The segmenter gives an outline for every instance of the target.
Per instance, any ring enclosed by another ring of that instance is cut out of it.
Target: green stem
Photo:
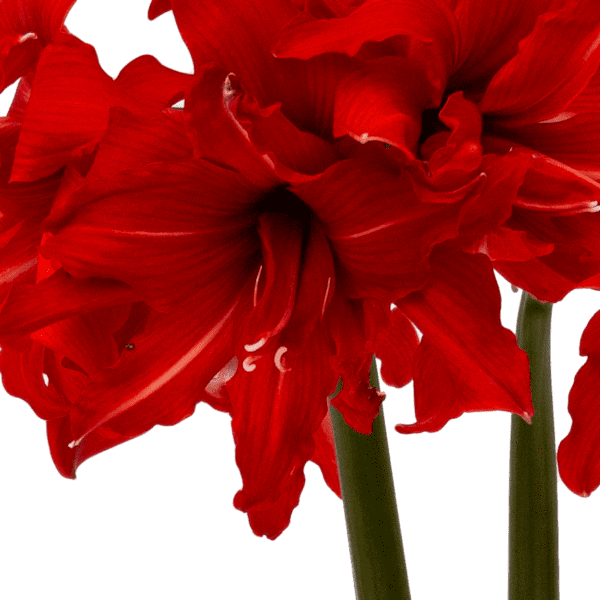
[[[353,572],[357,600],[411,600],[401,535],[382,405],[380,412],[373,424],[373,432],[369,435],[360,434],[346,424],[340,412],[331,406],[331,412]],[[379,385],[375,360],[373,360],[371,371],[371,385],[379,389]]]
[[[530,364],[532,398],[535,412],[530,426],[518,416],[512,415],[510,468],[509,519],[509,600],[559,600],[558,523],[556,452],[553,416],[550,360],[550,329],[552,305],[548,303],[540,303],[523,291],[517,326],[518,345],[528,353]]]

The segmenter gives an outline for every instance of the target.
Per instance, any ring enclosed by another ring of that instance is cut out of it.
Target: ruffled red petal
[[[0,339],[4,342],[14,336],[23,336],[38,330],[50,324],[77,314],[86,313],[109,306],[131,302],[139,299],[137,294],[128,286],[120,282],[96,278],[78,279],[70,276],[61,269],[53,275],[37,284],[16,282],[13,286],[0,313]]]
[[[383,306],[375,302],[350,301],[336,293],[327,319],[336,345],[336,354],[330,358],[331,367],[340,376],[342,387],[331,400],[331,405],[340,411],[346,423],[355,430],[364,434],[371,434],[373,421],[379,413],[380,407],[386,395],[371,385],[370,374],[377,334],[387,323],[388,316]]]
[[[428,277],[428,254],[435,244],[456,235],[456,213],[453,207],[422,203],[415,196],[410,179],[404,172],[398,173],[396,163],[387,163],[382,149],[380,162],[352,159],[336,163],[313,181],[290,187],[314,212],[324,224],[333,251],[337,258],[347,286],[345,290],[351,297],[388,296],[390,301],[422,286]]]
[[[409,157],[413,158],[417,153],[417,144],[421,131],[422,114],[425,109],[433,106],[433,91],[427,80],[423,66],[412,60],[400,57],[386,57],[369,61],[351,71],[337,86],[333,132],[335,136],[349,135],[362,143],[375,140],[390,144],[400,149]]]
[[[27,350],[22,351],[4,346],[0,355],[0,370],[2,374],[2,382],[5,389],[10,395],[24,399],[31,407],[39,418],[46,419],[53,419],[61,417],[69,411],[69,402],[53,387],[48,387],[43,378],[46,350],[41,344],[35,343]]]
[[[600,313],[596,313],[587,326],[581,338],[580,354],[589,357],[577,374],[570,392],[568,408],[572,419],[570,432],[560,444],[557,457],[560,476],[567,487],[572,491],[582,496],[589,496],[600,484],[600,412],[598,408],[598,392],[600,385]]]
[[[0,5],[0,72],[2,76],[0,80],[0,91],[4,90],[7,86],[34,69],[40,53],[43,47],[57,39],[61,32],[65,32],[64,21],[75,0],[23,0],[18,2],[3,1]]]
[[[226,289],[204,290],[182,302],[178,309],[168,313],[152,313],[143,332],[131,338],[114,366],[101,372],[82,390],[71,412],[71,424],[75,445],[79,444],[91,433],[105,426],[124,436],[138,436],[156,424],[170,425],[176,423],[192,414],[198,401],[204,398],[203,391],[213,378],[229,361],[233,353],[232,330],[232,318],[239,291],[231,285]]]
[[[445,255],[440,253],[436,258],[431,279],[422,291],[413,293],[400,301],[399,306],[424,334],[414,359],[415,409],[416,424],[396,426],[397,430],[404,433],[439,430],[451,419],[469,411],[508,410],[529,420],[533,414],[530,387],[528,356],[517,346],[515,334],[502,327],[500,320],[500,296],[488,258],[457,253]]]
[[[236,495],[234,501],[236,508],[249,513],[250,523],[255,533],[274,539],[288,526],[293,508],[297,505],[304,482],[303,467],[314,456],[315,448],[314,435],[320,427],[327,412],[327,397],[332,392],[336,378],[327,363],[330,349],[327,337],[321,329],[316,329],[301,353],[283,363],[280,350],[273,349],[254,359],[251,365],[239,369],[229,385],[230,396],[233,408],[232,425],[236,446],[236,460],[242,476],[243,487]]]
[[[140,57],[125,67],[115,81],[100,68],[94,48],[71,36],[63,36],[61,44],[48,46],[42,54],[36,72],[35,82],[27,109],[13,167],[12,181],[30,181],[52,174],[68,163],[71,158],[92,150],[107,126],[110,107],[121,106],[139,114],[152,116],[181,97],[190,77],[167,68],[150,56]]]
[[[513,127],[535,123],[555,117],[564,111],[567,106],[585,87],[597,70],[600,63],[600,52],[598,40],[600,36],[600,5],[595,0],[568,1],[563,8],[543,14],[538,19],[532,33],[521,41],[517,55],[500,69],[487,88],[484,96],[479,105],[482,112],[500,118],[503,125]]]

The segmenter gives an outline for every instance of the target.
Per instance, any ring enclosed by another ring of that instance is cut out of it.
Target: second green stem
[[[553,414],[550,357],[550,332],[552,304],[539,302],[523,291],[517,326],[517,338],[520,347],[528,353],[530,364],[532,400],[535,412],[530,426],[519,416],[512,415],[511,440],[509,508],[509,600],[559,600],[558,519],[556,450]]]

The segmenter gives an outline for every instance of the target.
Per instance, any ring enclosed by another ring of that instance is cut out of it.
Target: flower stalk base
[[[392,473],[382,405],[380,412],[373,424],[373,432],[369,435],[360,434],[346,424],[340,412],[331,406],[331,413],[352,566],[357,600],[410,600],[410,594]],[[379,389],[375,359],[371,371],[371,385]]]
[[[517,416],[512,415],[510,467],[509,517],[509,600],[559,600],[558,520],[556,451],[552,401],[550,354],[550,332],[552,304],[539,302],[523,291],[517,326],[517,338],[520,347],[528,353],[530,364],[532,398],[535,412],[530,425]]]

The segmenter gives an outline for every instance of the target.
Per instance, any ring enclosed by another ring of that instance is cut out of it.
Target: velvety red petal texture
[[[384,294],[391,301],[423,285],[428,276],[428,253],[435,244],[456,235],[456,216],[452,207],[420,203],[414,194],[410,179],[391,164],[386,165],[383,153],[378,163],[351,159],[337,163],[312,181],[292,187],[293,191],[310,207],[326,226],[327,235],[346,275],[349,295],[356,297]]]
[[[519,126],[518,128],[504,128],[501,123],[494,123],[494,129],[495,133],[521,145],[531,148],[535,151],[553,158],[580,171],[596,180],[600,178],[600,150],[596,142],[600,133],[600,116],[597,112],[576,114],[568,107],[564,114],[544,122]],[[597,102],[600,103],[600,95]]]
[[[166,109],[151,119],[134,114],[121,107],[111,108],[108,126],[101,139],[92,165],[87,175],[88,179],[104,179],[119,171],[140,168],[154,162],[175,161],[192,158],[193,150],[183,122],[183,111],[175,109]],[[56,206],[57,202],[53,208],[52,221],[61,220]],[[68,210],[63,211],[68,214]]]
[[[537,17],[552,5],[553,0],[534,0],[524,3],[514,1],[492,0],[484,3],[477,0],[460,0],[453,3],[460,34],[460,55],[457,72],[453,77],[453,82],[467,83],[473,89],[475,83],[487,84],[496,71],[517,54],[519,41],[530,34],[536,22]]]
[[[94,278],[84,280],[75,278],[60,270],[50,277],[37,284],[15,282],[0,313],[0,337],[2,341],[16,335],[26,335],[57,321],[81,313],[86,313],[112,305],[130,302],[138,299],[138,295],[127,285],[117,281]]]
[[[75,0],[23,0],[18,2],[5,1],[0,4],[0,71],[2,75],[0,82],[0,91],[35,68],[36,61],[42,48],[56,39],[62,31],[66,31],[64,21]]]
[[[568,409],[572,419],[571,429],[559,446],[557,458],[561,479],[570,490],[582,496],[589,496],[600,484],[600,411],[598,410],[600,382],[600,313],[596,313],[587,326],[581,338],[580,355],[589,357],[576,376],[569,397]]]
[[[92,151],[108,123],[109,109],[114,106],[121,106],[135,113],[151,116],[183,97],[183,91],[189,82],[189,76],[167,69],[151,57],[140,57],[125,67],[116,80],[109,77],[99,65],[95,50],[72,36],[63,36],[61,44],[48,46],[42,54],[36,72],[35,81],[18,145],[12,175],[12,181],[29,181],[55,173],[72,158]]]
[[[367,0],[345,18],[314,20],[303,14],[283,29],[273,50],[275,55],[281,57],[309,58],[316,55],[331,52],[343,53],[352,56],[356,55],[366,41],[379,42],[397,36],[405,36],[413,43],[429,44],[433,42],[445,51],[446,62],[443,73],[439,69],[435,76],[435,80],[447,74],[453,65],[456,57],[458,34],[456,21],[449,6],[442,0]]]
[[[414,293],[401,300],[398,305],[424,334],[414,359],[415,411],[417,422],[411,425],[397,425],[397,431],[404,432],[438,431],[449,420],[465,412],[487,410],[509,410],[529,421],[533,413],[527,355],[517,346],[515,335],[500,324],[500,296],[489,260],[485,257],[455,254],[438,256],[433,266],[432,278],[422,290]]]
[[[196,72],[201,72],[203,64],[214,62],[227,70],[235,73],[250,86],[249,91],[261,100],[269,102],[281,92],[277,89],[286,81],[287,77],[277,64],[270,51],[270,42],[281,27],[297,14],[297,9],[287,0],[273,0],[267,3],[260,0],[207,0],[199,3],[193,0],[170,0],[180,33],[192,56]]]
[[[208,67],[198,76],[196,84],[188,91],[188,105],[192,107],[183,111],[195,155],[233,167],[258,185],[272,186],[289,182],[299,182],[309,179],[300,174],[319,174],[339,158],[332,145],[314,134],[300,130],[282,112],[279,103],[262,109],[234,74],[228,74],[218,67]],[[221,140],[219,144],[214,143],[215,138]]]
[[[421,115],[424,109],[431,107],[433,91],[427,80],[425,71],[420,63],[399,57],[387,57],[368,62],[363,69],[356,68],[338,84],[336,91],[335,119],[333,132],[335,136],[349,135],[362,143],[375,140],[393,145],[412,157],[416,155],[418,142],[421,131]],[[412,82],[410,86],[405,85],[407,80]]]
[[[315,133],[327,138],[331,135],[336,84],[346,71],[348,61],[344,57],[331,55],[316,58],[309,61],[284,61],[273,58],[270,47],[281,28],[298,13],[298,8],[285,0],[274,0],[266,3],[261,0],[227,0],[196,2],[192,0],[172,0],[173,11],[183,39],[192,55],[196,73],[201,73],[208,63],[216,63],[228,73],[234,73],[243,83],[250,94],[258,100],[260,106],[270,106],[281,101],[282,112],[304,131]]]
[[[237,85],[235,77],[216,67],[207,69],[198,79],[198,83],[188,92],[186,105],[192,108],[185,110],[186,121],[195,156],[201,158],[207,158],[234,168],[257,185],[269,187],[284,183],[276,174],[268,157],[257,150],[250,139],[248,133],[236,116],[236,106],[240,103],[242,92]],[[217,144],[213,143],[216,135],[221,142]],[[267,117],[268,111],[257,111]],[[210,122],[209,128],[204,125],[205,119]]]
[[[482,112],[501,117],[504,124],[511,127],[535,123],[555,117],[563,111],[569,103],[587,84],[597,70],[600,60],[599,38],[600,34],[600,5],[594,0],[582,0],[567,2],[562,10],[547,13],[539,17],[532,33],[521,41],[517,55],[498,71],[488,87],[479,105]]]
[[[175,305],[205,285],[218,287],[231,280],[244,281],[245,275],[254,264],[259,240],[247,233],[254,222],[252,208],[258,189],[235,172],[203,161],[185,161],[154,163],[142,169],[124,171],[109,179],[95,181],[83,186],[77,193],[81,207],[67,224],[43,246],[42,253],[49,258],[57,258],[72,275],[86,277],[93,276],[117,278],[137,288],[149,303],[158,308]]]

